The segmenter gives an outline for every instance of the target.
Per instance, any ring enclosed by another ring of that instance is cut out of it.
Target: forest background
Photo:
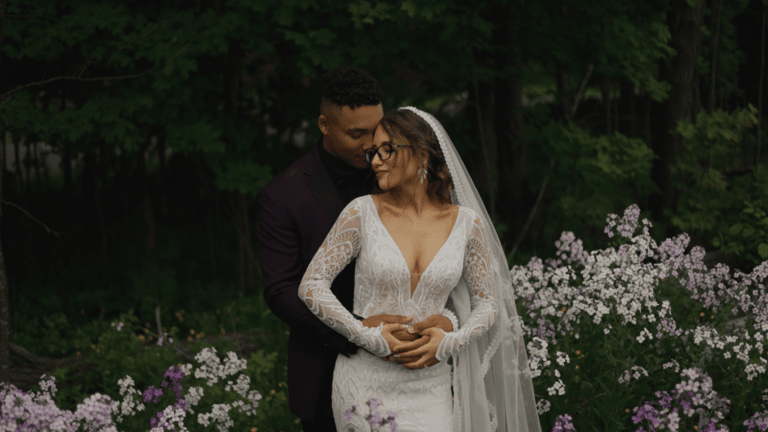
[[[326,2],[270,0],[121,1],[1,0],[0,5],[0,200],[0,379],[31,389],[32,375],[66,358],[96,356],[99,330],[130,309],[145,326],[147,343],[167,331],[164,322],[192,341],[205,334],[261,331],[257,345],[275,349],[273,387],[284,388],[286,328],[263,304],[256,234],[259,189],[309,149],[318,135],[320,75],[339,66],[354,64],[372,73],[383,86],[385,112],[407,104],[426,108],[445,125],[481,193],[512,265],[553,256],[560,232],[573,231],[589,251],[605,245],[605,217],[636,202],[653,225],[651,234],[658,241],[683,232],[708,251],[707,258],[747,272],[768,257],[768,184],[765,149],[761,149],[765,66],[766,0],[608,0],[596,3],[569,0],[469,2],[436,0]],[[57,400],[66,407],[89,393],[107,390],[88,368],[63,380],[72,384]]]

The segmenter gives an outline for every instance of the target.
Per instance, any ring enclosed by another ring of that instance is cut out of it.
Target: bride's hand
[[[435,327],[432,327],[421,330],[418,334],[422,337],[418,340],[413,342],[401,343],[393,349],[391,348],[393,355],[397,356],[395,359],[404,367],[411,370],[421,369],[435,365],[440,362],[436,358],[436,353],[441,342],[445,336],[442,330]],[[414,357],[419,359],[414,362],[410,360]],[[422,339],[429,339],[425,344]],[[407,359],[407,362],[403,361]]]
[[[405,330],[407,328],[402,324],[384,324],[382,330],[382,336],[384,337],[388,344],[390,351],[394,354],[396,349],[402,347],[405,343],[397,338],[392,333]],[[407,318],[407,322],[411,321],[413,317],[411,316]],[[389,360],[386,356],[381,358],[385,360]]]

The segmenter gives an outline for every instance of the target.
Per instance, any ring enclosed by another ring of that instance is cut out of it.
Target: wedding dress
[[[481,217],[470,207],[459,206],[459,214],[447,240],[423,272],[411,297],[411,272],[402,253],[380,219],[371,195],[353,199],[344,209],[311,262],[300,285],[299,296],[315,315],[327,325],[364,349],[349,357],[338,356],[333,377],[332,406],[338,431],[366,431],[372,428],[364,418],[370,412],[378,412],[385,418],[394,412],[397,432],[452,431],[454,426],[451,380],[452,367],[445,362],[493,326],[499,312],[499,298],[491,271],[492,259],[490,254],[487,229]],[[349,262],[356,257],[355,286],[353,313],[365,317],[381,314],[413,315],[412,323],[420,322],[432,315],[441,314],[452,291],[463,275],[471,301],[471,313],[459,329],[446,333],[438,348],[436,358],[441,363],[419,370],[410,370],[396,363],[380,359],[391,354],[388,344],[382,335],[383,323],[376,328],[367,328],[349,313],[330,290],[331,283]],[[374,398],[371,408],[365,403]],[[354,405],[356,413],[349,412]]]

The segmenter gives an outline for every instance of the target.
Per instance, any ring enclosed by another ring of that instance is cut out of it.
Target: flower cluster
[[[0,416],[0,430],[5,431],[31,432],[47,429],[57,431],[72,431],[84,426],[86,431],[118,432],[111,420],[111,407],[109,397],[105,395],[97,394],[88,397],[77,409],[75,413],[58,409],[51,397],[56,394],[55,377],[50,377],[49,381],[44,374],[40,384],[43,390],[40,394],[28,393],[18,390],[15,386],[3,383],[3,389],[0,393],[0,410],[4,415]]]
[[[397,422],[394,420],[397,418],[397,414],[391,411],[386,411],[386,417],[379,412],[373,410],[376,410],[384,404],[378,399],[374,398],[370,398],[366,403],[369,408],[369,413],[364,417],[371,429],[371,431],[378,430],[383,426],[388,425],[391,432],[395,432],[397,428]],[[358,406],[356,404],[345,411],[344,415],[347,422],[351,421],[354,416],[359,414]]]
[[[718,422],[722,421],[730,403],[728,399],[721,396],[712,389],[712,379],[705,373],[696,367],[683,370],[680,374],[684,379],[671,392],[661,391],[656,392],[657,401],[644,404],[633,409],[634,415],[632,419],[635,425],[646,421],[653,431],[667,428],[672,432],[676,432],[686,425],[686,419],[698,414],[698,421],[695,425],[699,431],[716,432],[724,432],[728,430],[725,425],[718,425]],[[644,431],[641,425],[637,432]]]
[[[608,335],[614,329],[608,319],[623,326],[619,333],[626,334],[631,323],[642,330],[632,338],[641,343],[667,338],[686,340],[692,334],[695,344],[720,352],[726,359],[733,355],[744,362],[744,371],[750,381],[766,371],[766,361],[761,357],[751,360],[757,354],[764,352],[764,342],[768,336],[768,294],[762,282],[768,277],[768,262],[760,264],[749,276],[737,271],[730,277],[727,267],[720,265],[709,271],[703,263],[704,249],[695,246],[688,255],[684,253],[690,239],[686,233],[658,244],[649,235],[650,221],[642,220],[642,234],[632,237],[641,226],[637,221],[640,208],[633,204],[625,212],[622,220],[613,214],[609,215],[605,232],[624,241],[617,250],[613,247],[587,253],[570,232],[563,233],[558,242],[558,259],[543,262],[535,257],[525,266],[514,266],[510,271],[517,300],[526,310],[528,324],[523,326],[524,336],[535,343],[528,344],[532,377],[538,377],[550,364],[546,346],[557,344],[556,336],[570,335],[578,339],[582,318],[586,315]],[[731,336],[719,336],[712,326],[701,325],[692,330],[681,330],[671,313],[669,300],[657,301],[654,290],[669,278],[673,277],[701,307],[710,309],[713,315],[719,311],[733,315],[739,311],[754,318],[754,331],[740,329]],[[581,282],[576,285],[577,273],[571,265],[583,268],[578,272]],[[558,358],[558,364],[563,367],[565,359]]]
[[[676,390],[674,402],[678,408],[665,410],[650,403],[637,407],[633,417],[639,422],[647,420],[653,429],[655,419],[675,430],[690,410],[701,408],[699,429],[717,430],[717,424],[729,408],[727,400],[713,393],[701,370],[689,367],[704,365],[711,361],[729,361],[726,376],[751,381],[765,375],[768,362],[764,358],[768,336],[768,295],[765,284],[768,273],[768,262],[764,262],[747,275],[737,270],[732,274],[722,263],[709,270],[703,263],[704,248],[697,246],[685,253],[691,238],[685,233],[657,244],[650,236],[651,223],[647,220],[638,221],[640,208],[632,204],[622,216],[608,215],[605,231],[614,245],[608,249],[587,252],[571,232],[564,232],[556,243],[558,250],[555,259],[542,260],[534,256],[526,266],[513,266],[510,273],[521,316],[526,318],[522,328],[529,356],[528,364],[532,377],[555,376],[556,382],[547,382],[549,396],[565,395],[565,385],[559,378],[563,368],[585,366],[604,372],[613,370],[619,386],[629,386],[630,382],[666,370],[677,374],[686,373],[686,385],[700,385],[694,390]],[[588,335],[588,343],[601,348],[593,351],[592,363],[569,366],[571,360],[563,351],[570,352],[580,333]],[[550,401],[539,399],[536,410],[541,414],[550,411]],[[698,364],[682,365],[672,358],[676,353],[679,359],[701,358]],[[630,366],[640,358],[648,362],[627,370],[617,369],[628,360]],[[578,383],[581,378],[577,372],[564,383]],[[759,427],[762,417],[754,414],[751,421]],[[596,341],[595,332],[607,335],[605,339]],[[554,365],[550,361],[549,348],[553,348]],[[592,399],[577,398],[582,405]],[[662,291],[670,299],[657,297]],[[651,355],[637,356],[641,350]],[[627,352],[628,358],[621,358],[622,352]],[[741,365],[734,368],[733,359]]]
[[[535,336],[532,341],[528,343],[529,368],[530,368],[533,377],[541,376],[542,369],[550,365],[551,363],[549,359],[548,344],[545,340]]]
[[[539,415],[541,415],[547,412],[551,409],[551,404],[548,400],[541,398],[537,401],[537,411]]]
[[[0,420],[0,431],[10,431],[29,432],[46,429],[58,431],[74,431],[85,425],[86,430],[109,432],[117,432],[113,417],[119,423],[126,417],[145,410],[145,404],[136,402],[135,396],[142,394],[135,388],[133,380],[129,375],[118,381],[123,401],[112,401],[109,396],[96,393],[86,399],[77,409],[75,413],[59,410],[51,398],[56,391],[54,383],[55,378],[43,376],[40,383],[42,391],[39,395],[27,394],[11,386],[0,392],[0,407],[3,413],[11,413]],[[187,412],[194,413],[191,407],[197,406],[203,395],[203,387],[190,387],[183,399],[182,379],[191,373],[192,365],[187,364],[176,369],[172,365],[164,375],[169,381],[164,380],[159,389],[151,385],[143,394],[144,403],[159,403],[164,389],[171,384],[176,396],[176,403],[156,413],[156,418],[151,418],[151,432],[163,432],[168,429],[186,431],[184,424]],[[220,431],[226,431],[235,424],[227,413],[234,407],[249,416],[255,413],[263,396],[256,390],[249,391],[250,377],[240,374],[235,383],[228,380],[224,391],[234,391],[249,403],[238,400],[228,404],[214,404],[211,413],[199,413],[196,421],[204,427],[216,422]],[[205,348],[194,357],[202,366],[194,371],[194,376],[199,379],[206,379],[209,387],[224,379],[246,369],[246,360],[237,358],[235,353],[229,352],[222,366],[217,356],[215,348]]]
[[[552,432],[575,432],[576,430],[574,426],[571,421],[572,421],[572,417],[566,413],[562,415],[558,415],[555,421],[555,425]]]
[[[648,377],[649,375],[647,371],[643,367],[637,366],[633,366],[632,368],[624,371],[618,380],[620,384],[624,384],[628,387],[632,379],[637,380],[642,376]]]

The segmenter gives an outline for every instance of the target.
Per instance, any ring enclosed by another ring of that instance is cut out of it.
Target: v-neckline
[[[370,198],[377,219],[386,232],[398,251],[401,258],[408,270],[409,276],[420,273],[411,272],[407,262],[402,251],[381,219],[375,202],[373,199],[373,195],[368,195]],[[436,261],[444,246],[450,241],[457,226],[458,226],[461,207],[459,207],[459,211],[453,225],[448,237],[427,266],[421,274],[422,276],[427,273],[432,263]],[[408,292],[410,295],[409,300],[412,300],[415,296],[421,284],[423,277],[420,277],[411,295],[410,279],[409,281]]]

